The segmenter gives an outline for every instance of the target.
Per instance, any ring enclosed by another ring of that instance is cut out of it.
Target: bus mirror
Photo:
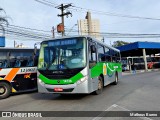
[[[91,45],[91,52],[94,53],[96,52],[96,47],[93,45]]]

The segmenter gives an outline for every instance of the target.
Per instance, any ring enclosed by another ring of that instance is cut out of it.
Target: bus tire
[[[117,85],[118,83],[118,73],[116,71],[115,78],[115,82],[114,80],[113,85]]]
[[[100,75],[98,78],[98,87],[96,91],[94,92],[96,96],[97,95],[98,95],[102,93],[103,89],[103,79]]]
[[[11,88],[9,84],[5,82],[0,82],[0,99],[3,99],[9,97],[11,92]]]

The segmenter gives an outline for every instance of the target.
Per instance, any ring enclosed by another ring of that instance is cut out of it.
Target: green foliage
[[[131,42],[127,42],[119,40],[117,41],[115,41],[112,46],[115,47],[117,47],[128,44]]]

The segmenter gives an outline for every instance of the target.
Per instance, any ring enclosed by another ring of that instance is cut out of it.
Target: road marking
[[[114,108],[118,107],[126,111],[132,111],[130,110],[116,104],[111,105],[109,108],[108,108],[103,111],[105,112],[103,112],[96,117],[95,117],[91,120],[99,120],[103,118],[105,116],[106,112],[107,111],[112,110]],[[147,117],[137,117],[143,120],[154,120]]]
[[[104,115],[105,115],[105,111],[109,111],[111,109],[115,107],[118,107],[116,106],[118,105],[114,104],[112,105],[108,108],[104,110],[104,112],[103,112],[96,117],[91,120],[98,120],[102,119]]]

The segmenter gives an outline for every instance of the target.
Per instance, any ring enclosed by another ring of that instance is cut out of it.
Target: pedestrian
[[[131,67],[132,73],[135,74],[136,72],[136,67],[134,63],[131,65]]]

